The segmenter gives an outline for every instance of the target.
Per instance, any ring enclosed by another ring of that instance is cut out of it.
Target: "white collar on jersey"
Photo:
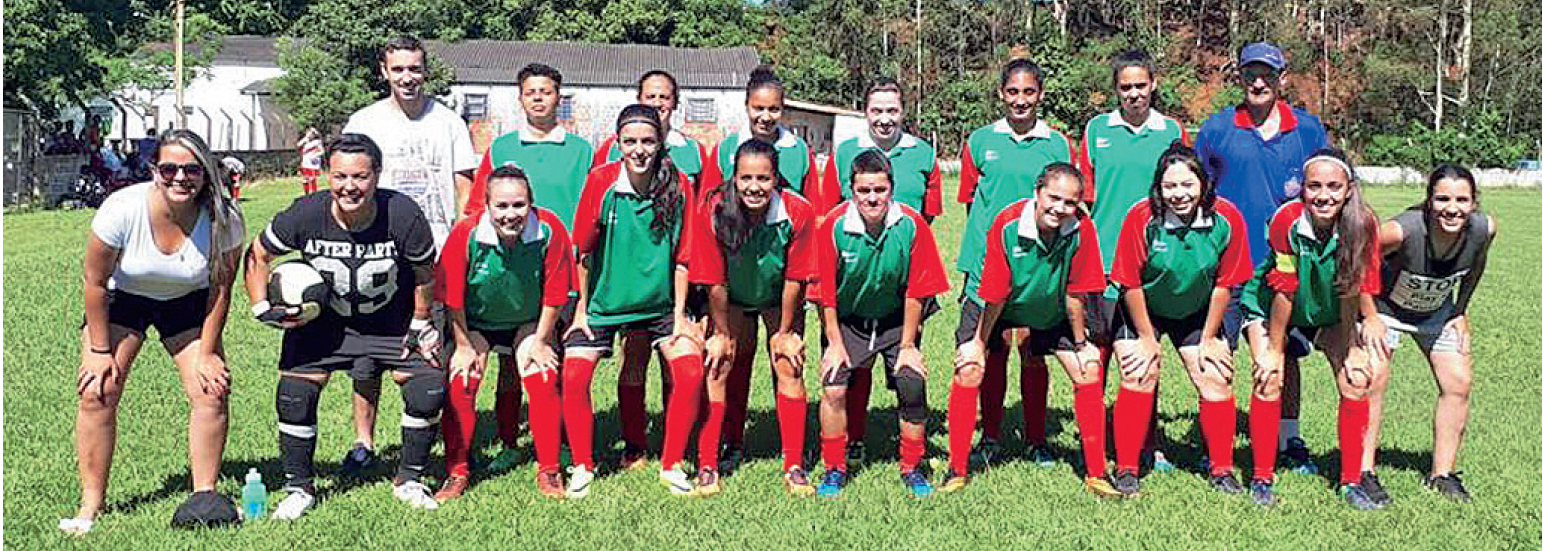
[[[777,127],[778,136],[773,145],[778,148],[789,148],[797,145],[797,136],[779,124]],[[752,139],[754,135],[751,130],[750,124],[747,119],[746,124],[741,127],[738,134],[740,144]]]
[[[1040,239],[1036,218],[1036,199],[1027,199],[1018,221],[1018,233],[1020,237],[1027,238],[1043,245]],[[1058,229],[1060,236],[1064,237],[1077,232],[1080,221],[1080,216],[1073,216],[1062,221]]]
[[[1107,126],[1112,127],[1122,126],[1127,128],[1134,132],[1139,132],[1144,130],[1153,131],[1161,131],[1166,130],[1167,125],[1166,116],[1154,109],[1150,109],[1146,121],[1140,126],[1136,126],[1125,120],[1122,115],[1120,110],[1116,109],[1110,113],[1107,124]]]
[[[1312,240],[1316,242],[1321,242],[1314,229],[1307,207],[1304,202],[1302,213],[1293,224],[1296,233],[1301,236]],[[1331,232],[1331,239],[1333,235]]]
[[[522,143],[562,143],[566,140],[567,132],[563,125],[559,124],[544,137],[540,138],[535,137],[529,133],[528,127],[519,132],[519,138]]]
[[[499,245],[500,241],[497,231],[493,224],[491,213],[485,210],[481,215],[473,234],[477,242],[487,245]],[[533,207],[521,236],[522,243],[530,243],[540,240],[543,234],[542,223],[537,212]]]
[[[1036,119],[1035,124],[1027,133],[1021,135],[1014,132],[1011,126],[1005,118],[996,121],[992,126],[993,131],[1006,135],[1015,141],[1024,141],[1029,138],[1048,139],[1051,135],[1051,130],[1049,126],[1042,118]]]
[[[1212,219],[1213,216],[1202,209],[1196,213],[1196,215],[1187,227],[1196,229],[1212,227],[1214,223]],[[1163,229],[1170,230],[1186,227],[1181,218],[1179,217],[1170,210],[1164,212],[1163,225]]]
[[[688,140],[686,136],[674,129],[672,129],[667,133],[665,141],[667,146],[672,147],[682,147],[688,145]]]
[[[864,132],[857,135],[856,139],[858,147],[862,149],[880,149],[877,143],[873,138],[870,132]],[[903,131],[893,150],[915,147],[919,141],[912,135]]]
[[[867,228],[855,200],[848,201],[847,211],[843,214],[842,225],[844,231],[854,234],[866,234]],[[892,200],[889,208],[886,213],[884,221],[885,228],[893,227],[904,215],[899,202]]]
[[[771,196],[768,206],[768,213],[765,220],[765,225],[772,225],[791,219],[782,197],[782,191],[775,189]]]

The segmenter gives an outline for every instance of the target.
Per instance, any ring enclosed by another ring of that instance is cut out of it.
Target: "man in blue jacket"
[[[1210,117],[1201,127],[1194,147],[1216,185],[1218,195],[1232,201],[1239,209],[1247,225],[1252,264],[1257,267],[1269,253],[1266,229],[1270,218],[1280,205],[1297,196],[1301,190],[1303,162],[1330,141],[1320,119],[1300,108],[1290,106],[1281,96],[1287,82],[1285,53],[1272,44],[1261,42],[1247,45],[1240,52],[1237,69],[1245,100],[1240,105],[1229,107]],[[1300,378],[1297,359],[1311,351],[1310,341],[1294,334],[1290,337],[1282,396],[1282,419],[1279,437],[1281,464],[1299,472],[1316,473],[1307,447],[1298,430],[1300,398]],[[1235,294],[1223,328],[1235,337],[1241,322]]]

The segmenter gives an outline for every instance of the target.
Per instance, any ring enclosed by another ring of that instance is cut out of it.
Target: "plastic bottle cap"
[[[255,467],[249,469],[249,471],[246,475],[245,480],[249,483],[256,482],[260,483],[262,480],[261,475]]]

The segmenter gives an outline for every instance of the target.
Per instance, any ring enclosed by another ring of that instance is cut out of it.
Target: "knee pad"
[[[926,389],[926,380],[917,374],[902,369],[892,380],[896,391],[898,404],[898,416],[903,421],[911,423],[924,423],[927,418]]]
[[[437,371],[432,374],[418,373],[403,384],[401,390],[404,403],[403,428],[425,428],[439,422],[440,413],[445,401],[445,382]]]
[[[300,438],[315,438],[317,421],[317,407],[322,388],[318,383],[300,378],[280,376],[276,398],[276,407],[280,432]]]

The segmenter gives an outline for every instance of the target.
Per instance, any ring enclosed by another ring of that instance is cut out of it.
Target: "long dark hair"
[[[193,131],[184,129],[173,129],[158,135],[155,156],[157,163],[162,149],[169,146],[177,146],[188,150],[203,169],[205,184],[195,199],[201,208],[207,208],[210,214],[210,251],[208,255],[208,271],[211,284],[217,285],[234,278],[235,274],[223,261],[224,252],[232,245],[226,242],[231,226],[242,221],[243,215],[237,203],[232,200],[228,173],[215,157],[205,141]]]
[[[1341,295],[1350,295],[1355,293],[1365,272],[1369,268],[1366,263],[1377,238],[1376,214],[1365,201],[1362,195],[1360,183],[1355,173],[1354,166],[1342,150],[1330,146],[1315,151],[1303,165],[1303,177],[1306,177],[1307,168],[1314,162],[1328,162],[1314,158],[1327,157],[1340,161],[1347,169],[1348,191],[1342,208],[1334,223],[1333,231],[1338,235],[1340,245],[1335,253],[1336,271],[1335,284]]]
[[[1197,176],[1202,186],[1196,212],[1197,215],[1210,212],[1214,207],[1217,195],[1215,187],[1194,149],[1185,145],[1179,140],[1174,140],[1169,147],[1159,158],[1149,192],[1149,204],[1154,220],[1161,220],[1168,212],[1168,207],[1161,195],[1162,180],[1167,168],[1175,164],[1183,164]]]
[[[616,129],[618,136],[623,126],[633,123],[643,123],[652,125],[657,137],[659,146],[650,167],[645,188],[636,190],[640,195],[653,199],[655,215],[650,227],[655,234],[666,234],[683,218],[684,198],[677,170],[670,158],[661,120],[657,109],[651,106],[640,104],[632,104],[623,109],[617,119]]]
[[[735,257],[748,239],[756,221],[750,212],[744,208],[736,183],[737,177],[732,177],[712,193],[718,194],[719,199],[712,213],[715,233],[720,246],[730,258]],[[735,153],[734,166],[736,176],[743,159],[750,156],[757,156],[769,159],[773,170],[773,177],[779,181],[772,193],[780,193],[783,187],[778,169],[778,150],[772,145],[758,139],[751,139],[740,144]]]

